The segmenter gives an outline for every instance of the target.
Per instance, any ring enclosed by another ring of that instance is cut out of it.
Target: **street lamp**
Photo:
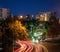
[[[21,15],[17,17],[20,19],[23,19],[23,16]]]
[[[22,19],[23,17],[21,14],[20,18]]]

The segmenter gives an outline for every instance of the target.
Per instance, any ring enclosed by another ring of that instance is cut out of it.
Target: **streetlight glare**
[[[22,19],[23,17],[21,14],[20,18]]]

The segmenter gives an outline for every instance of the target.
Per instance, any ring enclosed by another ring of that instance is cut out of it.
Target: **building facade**
[[[4,18],[3,19],[7,18],[10,14],[10,10],[6,8],[0,8],[0,18]]]
[[[36,19],[40,21],[49,21],[50,15],[51,17],[51,12],[42,12],[38,14],[37,13]]]

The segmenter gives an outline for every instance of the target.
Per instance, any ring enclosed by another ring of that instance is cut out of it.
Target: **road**
[[[41,44],[47,48],[48,50],[48,52],[60,52],[60,38],[56,37],[58,38],[50,38],[46,40],[46,42],[39,43]]]
[[[52,42],[40,42],[40,44],[33,44],[29,41],[21,41],[19,40],[15,43],[19,44],[20,47],[12,52],[60,52],[60,43],[54,42],[56,41]]]
[[[46,48],[42,45],[38,44],[33,44],[29,41],[22,41],[19,40],[15,42],[21,46],[17,49],[12,52],[48,52]]]
[[[60,43],[56,43],[50,42],[45,42],[40,44],[44,45],[48,50],[48,52],[60,52]]]

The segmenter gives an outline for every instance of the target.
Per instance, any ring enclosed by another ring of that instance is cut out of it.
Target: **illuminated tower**
[[[49,21],[50,15],[51,17],[51,12],[42,12],[38,14],[37,13],[36,19],[39,21]]]

